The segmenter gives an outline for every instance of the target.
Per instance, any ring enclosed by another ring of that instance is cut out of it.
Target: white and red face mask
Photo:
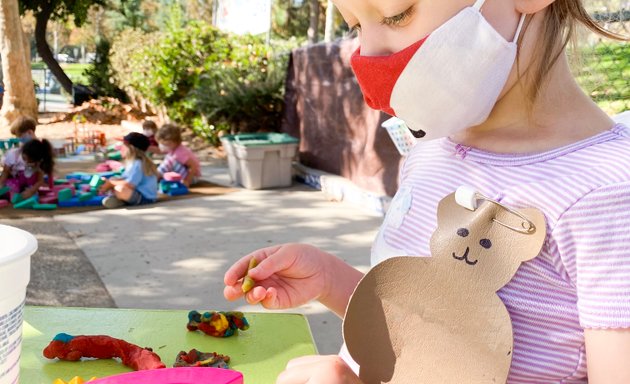
[[[365,100],[370,107],[400,118],[414,131],[424,131],[424,140],[444,137],[463,129],[480,124],[486,120],[504,87],[516,57],[518,39],[525,15],[521,17],[514,39],[508,42],[493,28],[481,14],[480,10],[485,0],[477,0],[473,6],[465,8],[426,37],[401,51],[388,56],[361,56],[359,48],[351,57],[351,65],[364,95]]]

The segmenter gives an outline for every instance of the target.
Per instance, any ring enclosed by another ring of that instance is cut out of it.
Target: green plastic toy
[[[89,184],[93,192],[97,191],[104,183],[104,180],[99,176],[101,175],[93,175],[91,179]]]
[[[15,205],[23,200],[21,194],[17,193],[13,195],[11,199],[11,203]]]
[[[37,210],[53,210],[57,209],[57,205],[55,204],[34,204],[32,207],[32,209]]]
[[[10,192],[10,188],[6,186],[1,188],[0,189],[0,196],[1,196],[9,192]]]
[[[73,197],[73,193],[72,189],[68,188],[66,188],[59,191],[57,197],[58,197],[58,201],[61,202],[69,200]]]
[[[95,195],[94,192],[86,192],[79,194],[79,198],[78,196],[79,201],[86,201],[91,199]]]
[[[17,203],[14,203],[14,208],[17,209],[29,209],[33,208],[34,205],[38,203],[38,196],[33,196],[29,198],[21,201]]]

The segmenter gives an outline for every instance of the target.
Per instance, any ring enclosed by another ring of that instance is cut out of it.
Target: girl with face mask
[[[33,140],[37,139],[35,132],[37,123],[34,119],[27,117],[18,117],[11,125],[10,132],[20,140],[20,146],[7,151],[3,159],[2,166],[2,172],[0,172],[0,189],[6,186],[9,187],[12,193],[18,193],[22,191],[22,185],[24,181],[24,174],[28,175],[27,179],[31,177],[32,171],[23,160],[22,152],[24,145]],[[27,193],[30,197],[31,194]]]
[[[497,292],[511,316],[514,338],[513,354],[508,383],[630,383],[630,368],[626,357],[630,355],[630,171],[630,128],[614,122],[580,89],[570,71],[564,48],[579,23],[606,37],[624,39],[602,29],[588,15],[581,0],[338,0],[334,1],[348,24],[359,33],[360,47],[350,61],[368,105],[403,119],[420,140],[405,160],[400,173],[400,186],[372,248],[372,266],[393,256],[430,256],[429,241],[435,228],[437,203],[463,185],[470,185],[483,194],[515,208],[536,207],[546,215],[547,237],[539,256],[522,264],[512,281]],[[316,299],[343,318],[351,294],[363,274],[332,255],[308,245],[290,244],[258,250],[236,262],[225,274],[225,297],[232,301],[244,296],[249,303],[274,309],[294,307]],[[314,356],[292,360],[278,379],[278,383],[360,383],[348,355]],[[240,282],[252,257],[260,264],[246,274],[256,282],[256,287],[244,295]]]

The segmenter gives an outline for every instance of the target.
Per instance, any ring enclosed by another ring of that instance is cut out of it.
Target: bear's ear
[[[526,235],[522,235],[526,243],[519,255],[521,262],[525,262],[534,258],[540,253],[546,237],[546,222],[544,214],[539,210],[535,208],[526,208],[519,211],[533,223],[536,229],[534,233]]]

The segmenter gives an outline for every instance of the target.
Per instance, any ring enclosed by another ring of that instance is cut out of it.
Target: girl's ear
[[[526,14],[533,14],[538,12],[544,9],[551,4],[557,0],[515,0],[516,9],[519,13]]]

